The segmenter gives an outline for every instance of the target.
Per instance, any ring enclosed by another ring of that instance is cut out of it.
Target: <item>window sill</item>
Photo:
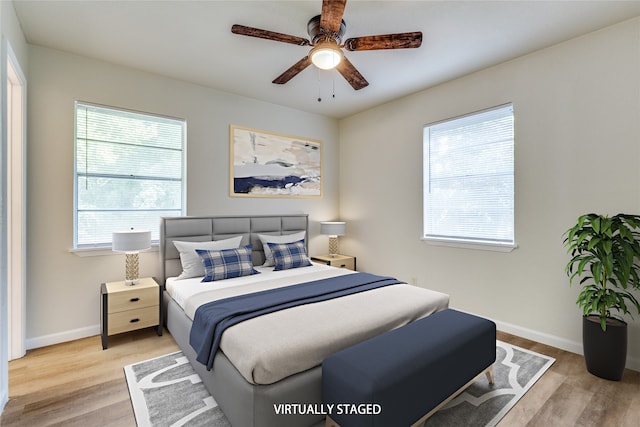
[[[68,251],[80,257],[106,256],[107,255],[121,255],[122,253],[113,251],[109,245],[108,247],[97,247],[75,248],[69,248]],[[156,243],[152,244],[151,248],[147,250],[141,252],[159,252],[159,245]]]
[[[468,249],[483,250],[507,253],[512,251],[518,247],[517,244],[504,244],[485,242],[479,242],[443,239],[423,238],[421,239],[431,245],[440,246],[444,246]]]

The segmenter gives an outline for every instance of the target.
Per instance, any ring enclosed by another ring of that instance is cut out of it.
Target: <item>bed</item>
[[[306,405],[321,403],[321,360],[330,354],[448,307],[449,297],[444,294],[404,284],[391,284],[329,300],[325,300],[262,315],[232,326],[224,332],[210,367],[196,360],[199,356],[190,343],[191,328],[199,306],[211,297],[217,299],[273,288],[277,290],[299,283],[309,284],[321,280],[348,281],[366,275],[319,264],[277,271],[272,267],[261,267],[265,261],[265,250],[260,236],[306,236],[301,243],[308,249],[308,216],[303,214],[283,215],[185,217],[162,218],[160,227],[161,280],[165,287],[164,300],[166,326],[234,427],[310,426],[322,421],[324,416],[316,412],[285,416],[278,414],[274,405],[299,403]],[[250,260],[258,274],[204,283],[197,277],[176,280],[184,270],[175,242],[207,242],[230,241],[231,237],[238,239],[241,247],[251,244]]]

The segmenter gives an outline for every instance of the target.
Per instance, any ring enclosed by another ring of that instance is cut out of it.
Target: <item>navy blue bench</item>
[[[489,383],[493,383],[492,366],[496,357],[496,325],[488,320],[451,309],[447,309],[341,351],[325,358],[322,365],[322,395],[324,407],[328,412],[326,426],[359,427],[363,426],[396,427],[411,426],[422,422],[475,380],[479,375],[486,373]]]

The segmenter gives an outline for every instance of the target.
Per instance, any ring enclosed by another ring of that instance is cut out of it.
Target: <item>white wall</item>
[[[30,46],[28,154],[28,236],[27,347],[34,347],[99,333],[99,287],[102,282],[122,279],[124,274],[124,255],[81,257],[69,252],[73,240],[74,101],[79,100],[182,118],[187,120],[187,215],[310,213],[310,250],[312,254],[325,252],[326,238],[319,236],[319,221],[336,219],[338,212],[338,126],[335,120],[118,66],[35,46]],[[234,124],[322,140],[324,153],[324,198],[318,199],[233,198],[229,196],[229,124]],[[158,252],[141,253],[140,276],[160,275]]]
[[[340,170],[341,176],[340,217],[348,223],[348,235],[341,239],[341,251],[358,257],[359,268],[373,272],[396,275],[405,280],[450,294],[452,307],[496,319],[500,328],[577,352],[581,352],[581,312],[574,302],[579,291],[578,285],[570,288],[563,270],[568,258],[562,244],[564,231],[571,226],[579,215],[591,211],[610,214],[621,212],[636,213],[640,211],[639,171],[640,149],[640,20],[635,19],[488,69],[350,117],[340,122]],[[432,246],[420,240],[422,229],[422,129],[424,124],[502,104],[513,101],[515,113],[515,184],[516,238],[519,248],[509,253]],[[640,370],[640,318],[629,325],[629,367]]]

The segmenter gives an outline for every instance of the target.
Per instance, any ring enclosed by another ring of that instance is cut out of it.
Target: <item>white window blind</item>
[[[180,120],[76,102],[74,246],[75,247],[111,246],[112,231],[131,229],[151,230],[153,241],[159,240],[159,217],[184,215],[184,151],[186,127],[184,120]]]
[[[514,119],[513,108],[511,104],[425,126],[423,136],[424,170],[424,238],[430,240],[497,245],[514,245]]]

